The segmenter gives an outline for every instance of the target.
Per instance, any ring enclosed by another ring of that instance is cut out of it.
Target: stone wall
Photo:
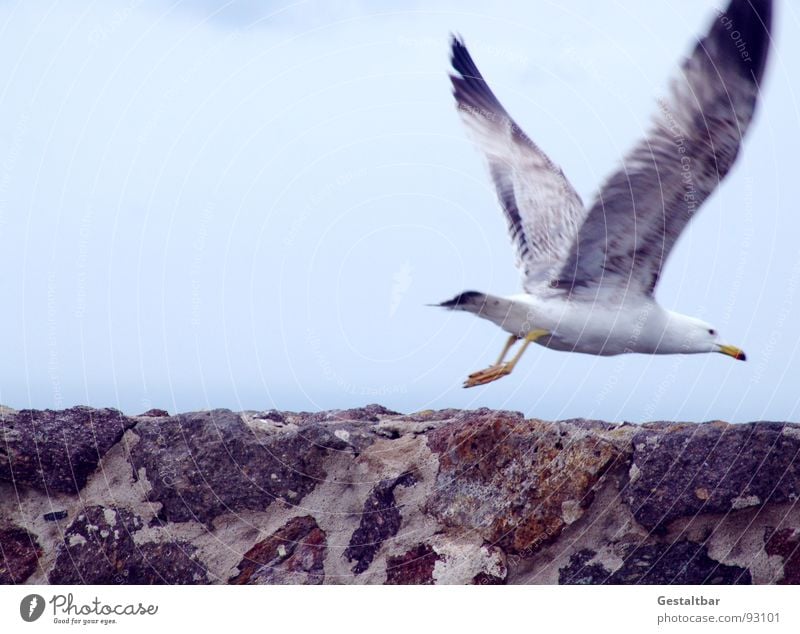
[[[157,409],[132,418],[112,409],[74,408],[57,412],[0,408],[0,583],[444,584],[800,583],[800,425],[785,423],[687,423],[613,424],[590,420],[543,421],[504,411],[426,411],[403,416],[374,404],[360,409],[313,413],[204,411],[171,416]]]

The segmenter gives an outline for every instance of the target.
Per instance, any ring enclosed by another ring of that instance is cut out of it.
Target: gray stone
[[[10,481],[16,486],[30,486],[45,492],[75,493],[81,490],[103,456],[122,436],[124,432],[135,424],[134,420],[113,409],[94,409],[86,407],[74,407],[63,411],[41,410],[23,410],[0,417],[0,480]]]
[[[187,542],[177,541],[136,543],[133,536],[144,527],[143,520],[126,509],[115,507],[90,506],[84,509],[67,529],[54,566],[48,577],[50,583],[57,584],[184,584],[207,583],[208,577],[204,566],[195,559],[196,548]]]
[[[579,584],[612,585],[624,584],[695,585],[746,585],[752,583],[749,571],[740,567],[724,565],[710,558],[704,545],[682,540],[671,544],[629,545],[621,549],[623,564],[613,572],[606,569],[599,563],[590,563],[594,554],[590,551],[581,551],[574,554],[568,566],[560,570],[559,582],[563,584]]]
[[[765,422],[733,425],[716,422],[700,424],[653,424],[646,426],[632,436],[633,458],[630,477],[621,494],[638,521],[647,528],[663,531],[669,523],[677,518],[713,513],[724,513],[751,506],[796,501],[800,495],[800,434],[796,433],[797,427]],[[787,428],[795,433],[783,433]]]
[[[259,425],[247,425],[240,415],[225,409],[179,415],[166,419],[141,420],[135,432],[139,439],[130,452],[134,470],[144,469],[153,488],[149,499],[162,505],[159,519],[166,521],[196,521],[208,524],[218,515],[245,510],[264,511],[277,500],[289,505],[296,505],[327,476],[323,464],[331,453],[344,451],[349,444],[333,434],[334,429],[314,422],[299,429],[288,429],[276,421],[265,420]]]
[[[373,560],[376,553],[386,539],[397,534],[402,521],[402,516],[395,500],[395,489],[399,486],[407,487],[415,484],[416,480],[412,473],[406,473],[397,478],[383,481],[372,490],[364,505],[358,529],[352,534],[348,547],[344,553],[348,560],[356,563],[351,570],[357,575],[368,569]]]

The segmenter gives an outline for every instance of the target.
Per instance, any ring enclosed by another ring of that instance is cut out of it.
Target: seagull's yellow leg
[[[511,373],[515,366],[530,343],[534,342],[538,339],[549,334],[549,331],[541,329],[535,329],[527,334],[520,349],[512,359],[506,363],[501,363],[511,347],[516,340],[516,336],[512,336],[507,343],[497,363],[484,370],[472,373],[464,383],[465,388],[483,385],[496,380]]]
[[[515,335],[511,335],[507,341],[494,366],[500,365],[504,360],[509,351],[519,338]]]

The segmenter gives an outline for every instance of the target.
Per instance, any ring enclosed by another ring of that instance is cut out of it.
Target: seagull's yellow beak
[[[730,356],[738,360],[745,361],[746,357],[745,353],[740,349],[734,346],[730,345],[722,344],[718,344],[718,351],[723,354]]]

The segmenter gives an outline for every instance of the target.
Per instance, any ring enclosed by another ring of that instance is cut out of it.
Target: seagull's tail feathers
[[[475,291],[465,291],[455,297],[437,305],[451,310],[460,310],[475,314],[494,323],[503,328],[507,323],[513,304],[510,300],[500,297]]]

